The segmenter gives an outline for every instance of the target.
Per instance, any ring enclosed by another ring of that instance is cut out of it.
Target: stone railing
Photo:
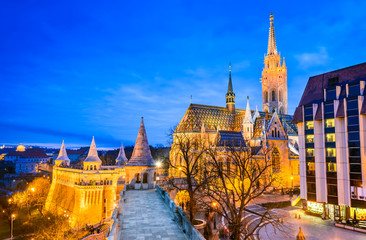
[[[156,188],[165,203],[173,215],[177,222],[182,228],[188,239],[195,240],[205,240],[205,239],[202,235],[192,224],[188,219],[188,216],[181,207],[178,207],[171,198],[170,198],[168,193],[162,189],[158,184]]]
[[[120,194],[121,198],[118,207],[114,211],[111,218],[110,226],[109,230],[107,234],[107,239],[110,240],[118,239],[117,234],[118,236],[119,229],[122,225],[122,219],[123,209],[126,199],[126,188],[127,190],[126,184]]]

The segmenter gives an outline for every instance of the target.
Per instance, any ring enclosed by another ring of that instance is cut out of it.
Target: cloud
[[[299,68],[303,69],[307,69],[316,66],[324,66],[328,63],[330,59],[327,51],[325,47],[318,47],[319,51],[317,52],[308,53],[304,53],[297,55],[295,55],[295,58],[298,62],[299,66]]]

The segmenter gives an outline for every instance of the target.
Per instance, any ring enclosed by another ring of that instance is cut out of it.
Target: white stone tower
[[[243,122],[243,129],[242,133],[245,140],[249,140],[252,138],[253,134],[253,121],[250,108],[249,101],[249,95],[247,98],[247,104],[245,112],[245,116]]]
[[[272,112],[276,111],[280,114],[288,114],[288,106],[287,83],[287,70],[284,58],[281,66],[281,58],[280,54],[278,54],[276,45],[274,28],[273,21],[273,16],[271,13],[270,18],[270,27],[269,34],[268,47],[267,54],[264,61],[265,65],[262,74],[262,95],[263,111],[268,112]]]

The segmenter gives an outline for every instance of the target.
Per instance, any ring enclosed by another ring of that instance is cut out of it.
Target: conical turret
[[[244,118],[243,123],[243,128],[242,133],[245,140],[249,140],[252,138],[253,134],[253,122],[250,109],[249,100],[249,95],[247,98],[247,104]]]
[[[85,160],[83,161],[86,162],[102,162],[98,155],[98,154],[94,138],[94,135],[93,137],[88,154]]]
[[[119,153],[116,159],[116,165],[124,165],[126,164],[128,160],[125,154],[123,143],[121,143],[121,147],[120,148]]]
[[[253,124],[255,122],[258,117],[260,117],[260,114],[258,110],[257,106],[256,104],[255,114],[254,112],[253,119]]]
[[[251,113],[249,102],[249,96],[247,96],[247,103],[245,112],[244,123],[248,123],[252,124],[253,122],[252,118]]]
[[[63,140],[57,159],[55,161],[55,165],[58,166],[62,165],[63,164],[69,165],[70,163],[70,159],[68,158],[64,143],[64,142]]]
[[[152,157],[148,142],[147,136],[143,120],[143,118],[141,118],[141,122],[140,127],[132,155],[130,159],[127,163],[126,166],[155,166],[155,163]]]

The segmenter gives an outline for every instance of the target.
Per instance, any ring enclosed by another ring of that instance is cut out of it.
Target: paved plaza
[[[307,240],[344,240],[348,239],[357,240],[362,240],[366,239],[366,234],[339,228],[336,228],[331,220],[324,221],[319,217],[305,215],[303,211],[299,209],[288,208],[282,210],[289,213],[291,217],[286,217],[284,220],[286,224],[286,228],[283,229],[283,231],[277,229],[276,232],[270,224],[267,225],[260,230],[259,238],[262,240],[280,240],[295,239],[299,231],[300,226]],[[301,214],[301,219],[294,218],[294,214]]]
[[[167,240],[171,239],[178,240],[186,240],[185,234],[175,221],[168,208],[165,204],[156,190],[152,189],[153,190],[130,190],[126,192],[127,197],[122,216],[122,226],[118,235],[118,239],[129,240],[137,240],[158,239]]]

